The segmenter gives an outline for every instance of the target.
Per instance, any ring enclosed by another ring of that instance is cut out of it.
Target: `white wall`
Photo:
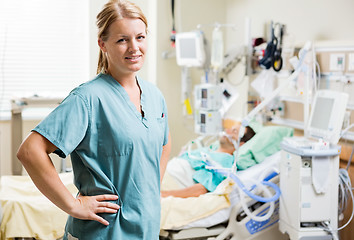
[[[87,50],[90,52],[90,78],[92,78],[97,75],[96,74],[98,58],[99,48],[97,42],[97,33],[98,33],[96,25],[96,17],[98,13],[99,13],[106,1],[104,0],[90,0],[89,19],[89,45],[90,49]]]
[[[354,40],[354,32],[352,29],[352,24],[354,20],[354,1],[350,0],[323,0],[319,1],[309,0],[265,0],[227,0],[227,18],[229,22],[237,23],[243,25],[245,17],[250,17],[252,22],[252,29],[251,33],[253,37],[266,37],[268,29],[265,25],[271,21],[280,22],[286,24],[287,30],[294,38],[296,43],[302,43],[311,40],[319,41],[322,40]],[[243,33],[240,31],[240,38],[229,39],[229,41],[239,40],[243,40]]]

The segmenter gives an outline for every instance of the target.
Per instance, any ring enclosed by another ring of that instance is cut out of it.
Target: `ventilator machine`
[[[340,148],[337,144],[339,139],[348,98],[348,94],[341,92],[326,90],[318,90],[315,95],[311,110],[309,122],[307,127],[305,127],[305,135],[309,137],[297,137],[287,138],[281,143],[282,151],[282,159],[280,169],[280,186],[282,194],[280,200],[280,215],[279,228],[282,233],[287,233],[291,239],[321,240],[326,239],[338,239],[338,200],[339,160]]]
[[[281,193],[279,207],[279,230],[283,233],[289,235],[290,239],[314,240],[333,239],[338,239],[338,231],[344,227],[338,228],[338,199],[339,167],[339,156],[341,149],[337,144],[340,138],[341,131],[349,95],[346,93],[328,90],[317,90],[312,102],[309,121],[304,123],[304,137],[297,137],[285,138],[281,144],[282,152],[282,158],[280,164],[280,187]],[[303,60],[310,49],[312,43],[308,42],[300,52],[299,57],[299,64],[291,76],[260,104],[249,113],[243,121],[240,130],[238,144],[249,121],[277,95],[288,84],[297,78],[301,70]],[[233,172],[237,170],[234,162]]]

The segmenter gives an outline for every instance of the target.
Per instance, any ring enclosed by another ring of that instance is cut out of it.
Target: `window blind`
[[[89,74],[89,31],[88,27],[89,7],[89,0],[19,0],[15,1],[5,0],[0,0],[0,117],[9,116],[11,108],[10,99],[16,97],[27,97],[35,95],[46,97],[64,97],[77,85],[88,80]]]

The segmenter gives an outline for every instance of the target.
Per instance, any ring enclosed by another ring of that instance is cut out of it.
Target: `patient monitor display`
[[[337,144],[339,140],[348,99],[348,94],[345,93],[327,90],[318,90],[315,96],[313,104],[311,107],[311,113],[308,128],[309,137],[320,138],[333,144]]]
[[[200,67],[204,65],[205,60],[204,41],[204,37],[201,31],[194,31],[181,33],[176,34],[176,58],[178,66],[195,67]]]
[[[316,106],[314,106],[314,111],[312,120],[311,125],[312,128],[322,129],[323,130],[327,130],[329,127],[329,125],[331,114],[333,110],[334,99],[331,99],[322,97],[318,97],[317,99]]]

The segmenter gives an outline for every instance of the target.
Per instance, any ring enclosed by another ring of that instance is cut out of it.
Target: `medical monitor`
[[[202,31],[193,31],[191,32],[177,33],[175,41],[176,51],[176,58],[178,66],[195,67],[202,67],[205,61],[204,38]]]
[[[348,98],[348,94],[346,93],[328,90],[318,90],[315,95],[311,110],[307,131],[310,137],[320,139],[320,138],[333,144],[337,144],[339,140],[343,122],[347,104]]]

